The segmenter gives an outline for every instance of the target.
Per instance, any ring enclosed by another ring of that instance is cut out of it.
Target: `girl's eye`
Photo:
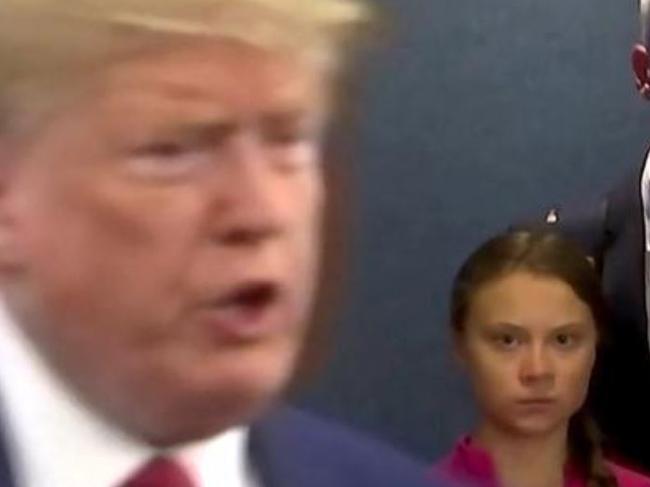
[[[568,333],[562,333],[555,336],[555,341],[560,347],[564,348],[568,348],[574,346],[578,340],[576,336],[572,334]]]
[[[494,342],[501,348],[510,349],[514,348],[518,345],[520,341],[516,336],[512,334],[504,333],[505,334],[500,334],[494,337]]]

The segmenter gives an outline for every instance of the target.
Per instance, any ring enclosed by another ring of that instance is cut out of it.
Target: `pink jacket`
[[[472,487],[501,487],[489,453],[473,443],[470,437],[465,437],[458,442],[452,452],[434,465],[431,470],[432,474],[441,476],[448,481],[460,485]],[[618,482],[619,487],[650,487],[650,478],[608,461],[608,465]],[[566,469],[564,487],[586,487],[586,481],[577,470],[570,467]]]

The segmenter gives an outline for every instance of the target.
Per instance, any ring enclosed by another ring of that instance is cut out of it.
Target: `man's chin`
[[[131,424],[130,429],[137,428],[141,437],[148,443],[157,447],[168,447],[189,443],[214,436],[239,425],[249,424],[278,402],[291,381],[293,367],[289,364],[248,364],[235,373],[231,370],[224,372],[229,378],[221,377],[212,384],[204,384],[194,390],[186,388],[172,396],[165,406],[160,402],[155,413],[147,417],[140,416],[140,424]]]

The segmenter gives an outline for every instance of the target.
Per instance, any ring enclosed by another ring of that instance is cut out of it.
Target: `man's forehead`
[[[284,110],[297,110],[306,103],[321,101],[321,92],[325,82],[322,76],[296,61],[292,62],[283,56],[270,54],[253,49],[234,49],[230,46],[222,46],[211,44],[198,49],[185,47],[154,54],[114,65],[107,70],[106,79],[100,83],[109,99],[134,100],[144,104],[162,100],[169,102],[180,102],[200,105],[208,99],[230,105],[252,103],[260,106],[281,104]]]
[[[215,40],[180,44],[169,44],[162,47],[112,64],[107,71],[109,77],[121,84],[129,84],[130,80],[137,79],[137,83],[145,82],[149,79],[167,84],[186,85],[190,81],[197,85],[205,75],[210,77],[210,82],[217,80],[227,80],[246,73],[255,74],[255,79],[250,81],[285,83],[289,81],[318,77],[317,70],[312,66],[302,63],[298,59],[279,52],[270,51],[236,42]],[[240,78],[240,82],[246,82],[246,78]]]

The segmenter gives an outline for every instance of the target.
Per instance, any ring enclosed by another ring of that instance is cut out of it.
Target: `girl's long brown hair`
[[[463,334],[469,307],[478,290],[496,279],[517,271],[523,271],[555,278],[569,285],[574,292],[590,309],[597,327],[600,342],[604,339],[607,320],[607,307],[602,291],[599,277],[591,262],[577,245],[554,233],[546,232],[515,231],[502,234],[488,241],[471,254],[460,269],[454,281],[451,300],[451,325],[457,337]],[[604,461],[599,430],[588,410],[589,398],[586,403],[570,420],[568,435],[570,460],[586,478],[589,487],[618,487],[616,480]]]

